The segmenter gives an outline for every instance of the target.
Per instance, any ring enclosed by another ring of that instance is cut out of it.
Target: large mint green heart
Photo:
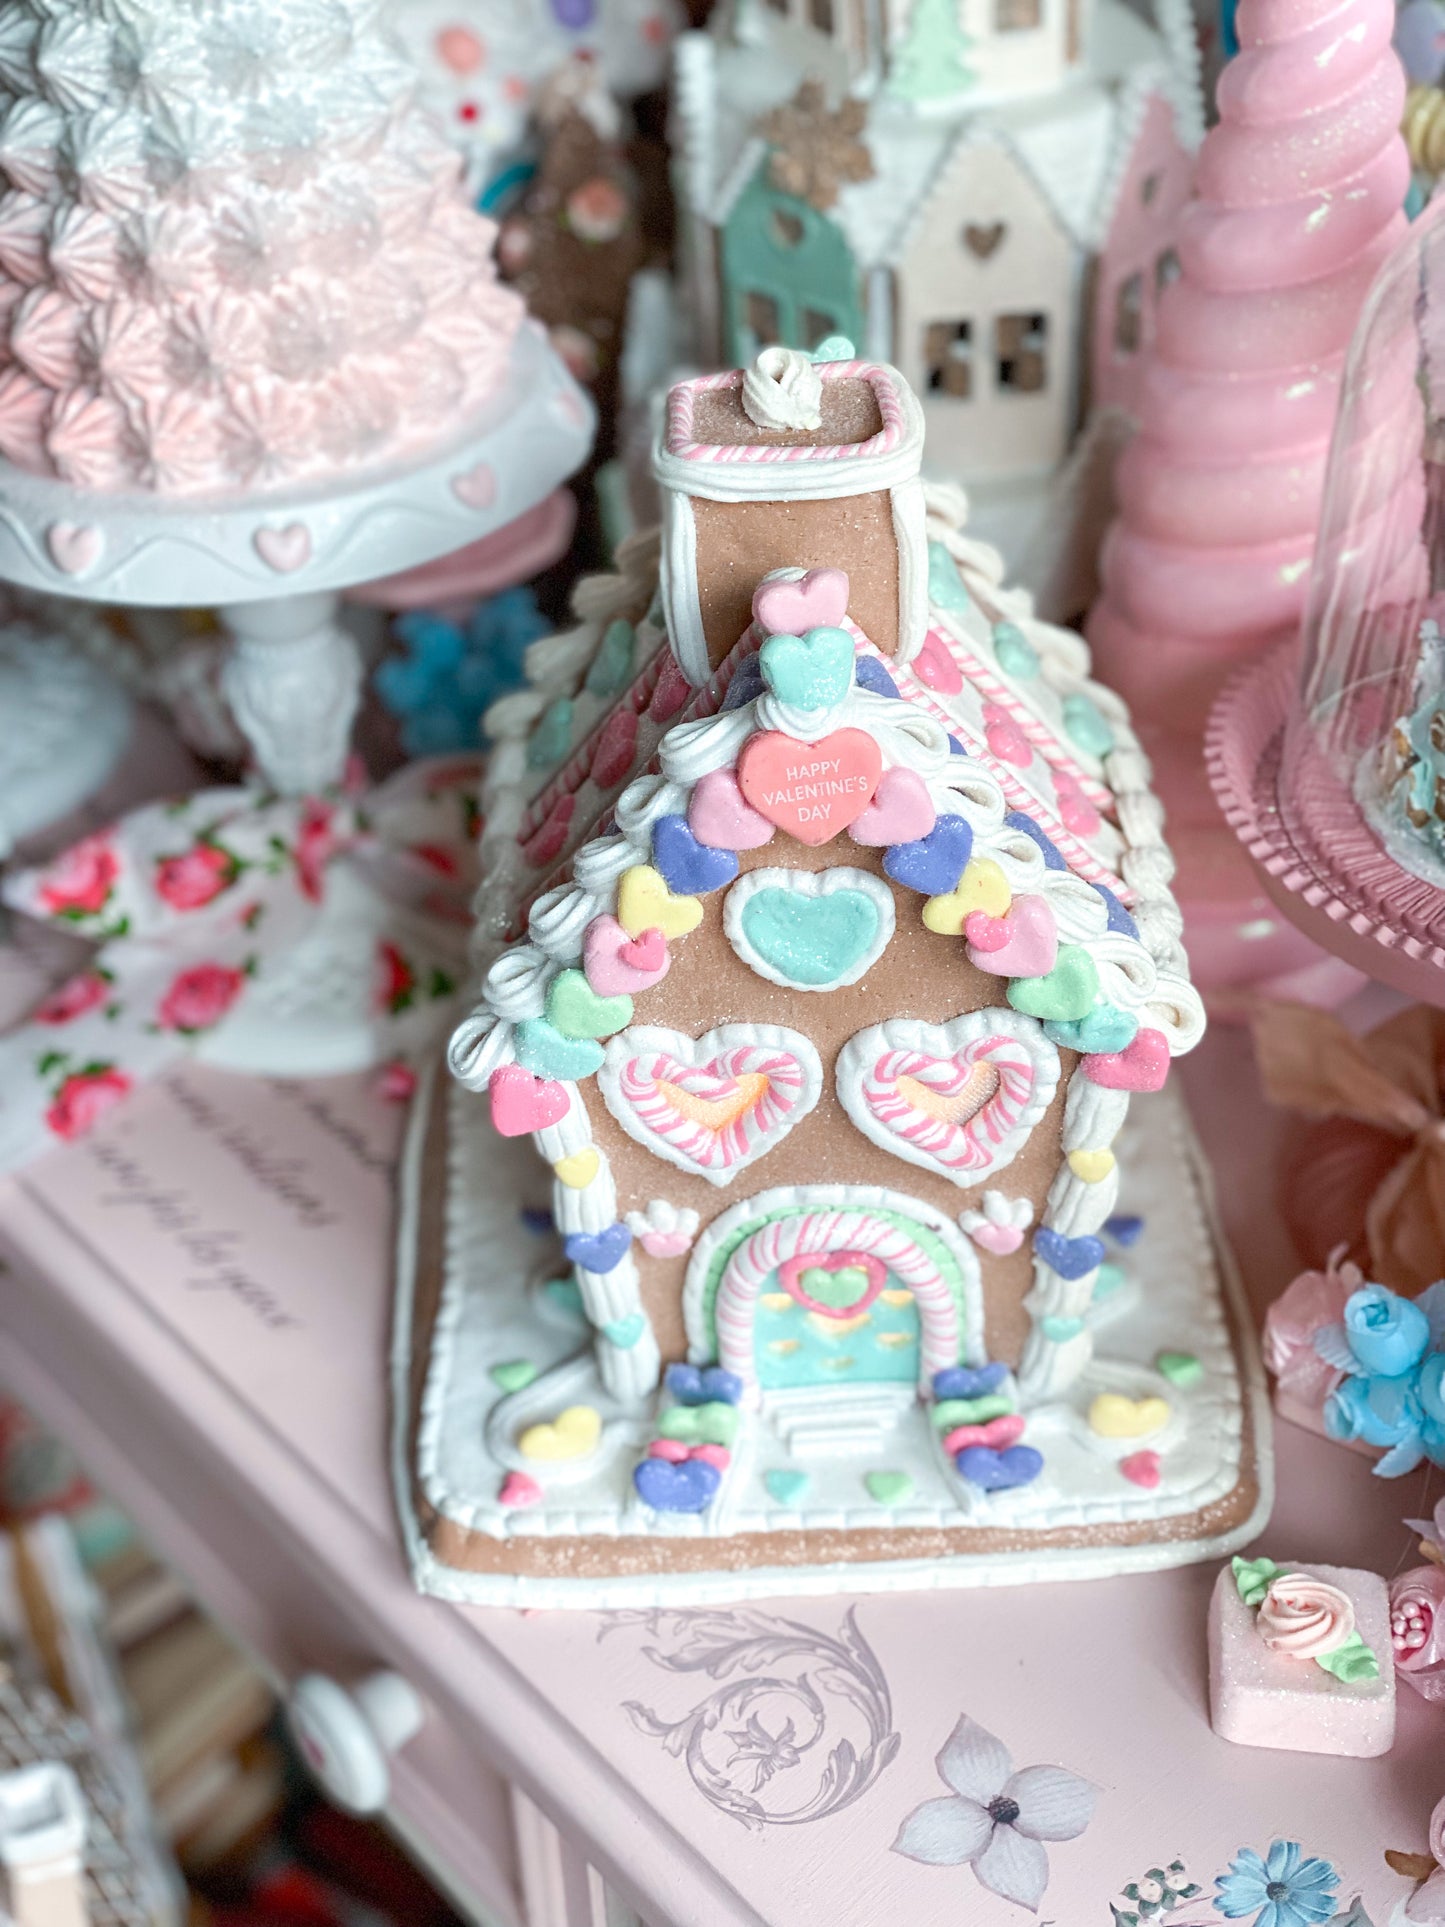
[[[938,542],[929,542],[928,547],[928,595],[931,602],[945,609],[961,611],[969,607],[969,598],[953,558],[946,547]]]
[[[1011,979],[1007,989],[1008,1002],[1018,1011],[1037,1018],[1065,1022],[1083,1019],[1092,1008],[1098,989],[1098,972],[1090,953],[1079,945],[1064,945],[1059,948],[1054,968],[1043,977]]]
[[[1112,1004],[1097,1004],[1081,1019],[1069,1022],[1050,1022],[1045,1025],[1046,1035],[1057,1045],[1084,1053],[1107,1053],[1125,1050],[1139,1030],[1138,1020],[1131,1014]]]
[[[845,1309],[857,1303],[867,1292],[871,1282],[868,1272],[862,1267],[848,1266],[835,1269],[815,1267],[804,1270],[798,1280],[801,1289],[812,1299],[833,1309]]]
[[[594,1075],[602,1064],[604,1054],[600,1045],[589,1039],[574,1039],[565,1036],[544,1018],[525,1019],[517,1024],[514,1034],[514,1045],[517,1062],[537,1076],[548,1079],[576,1081]]]
[[[831,627],[818,627],[800,637],[773,635],[765,641],[759,654],[763,675],[771,691],[781,700],[803,709],[825,709],[841,701],[852,685],[854,666],[854,645],[849,632]]]
[[[742,933],[750,949],[780,977],[803,988],[824,988],[842,982],[869,953],[879,936],[879,910],[873,899],[860,890],[837,888],[823,895],[809,896],[781,887],[761,888],[746,901],[741,918]]]
[[[662,1412],[657,1422],[657,1430],[660,1437],[689,1444],[710,1443],[730,1448],[735,1441],[740,1421],[737,1408],[722,1401],[711,1401],[701,1405],[670,1407]]]
[[[603,997],[596,994],[581,970],[569,969],[559,973],[549,987],[546,1005],[546,1017],[556,1030],[571,1039],[608,1037],[631,1023],[634,1009],[631,997],[625,994]]]

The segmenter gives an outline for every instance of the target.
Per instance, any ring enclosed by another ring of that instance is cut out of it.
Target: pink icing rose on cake
[[[1295,1572],[1278,1577],[1271,1583],[1258,1611],[1257,1625],[1260,1637],[1273,1650],[1301,1659],[1315,1659],[1339,1649],[1355,1632],[1355,1610],[1352,1602],[1342,1590]]]
[[[106,906],[119,873],[119,863],[113,850],[104,836],[97,835],[77,843],[61,857],[40,883],[38,895],[41,905],[55,916],[72,917],[97,913]]]
[[[188,911],[205,907],[235,881],[237,863],[228,853],[213,845],[202,843],[179,855],[160,859],[156,866],[155,887],[158,895],[175,910]]]
[[[214,963],[203,963],[180,973],[172,983],[159,1007],[158,1022],[163,1029],[192,1033],[212,1027],[226,1014],[245,986],[246,978],[244,971]]]
[[[61,1026],[71,1023],[104,1001],[109,989],[108,981],[97,972],[88,972],[61,985],[44,999],[31,1014],[31,1021],[50,1026]]]
[[[1401,1574],[1390,1585],[1391,1634],[1396,1673],[1430,1702],[1445,1702],[1445,1570],[1433,1563]]]
[[[132,1087],[131,1079],[113,1065],[98,1065],[66,1077],[46,1115],[46,1124],[55,1135],[67,1141],[73,1141],[86,1134],[106,1112],[128,1095]]]

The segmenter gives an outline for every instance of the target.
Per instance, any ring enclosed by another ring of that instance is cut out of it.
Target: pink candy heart
[[[540,1485],[528,1475],[519,1471],[510,1471],[504,1479],[498,1494],[499,1503],[505,1508],[512,1509],[527,1507],[539,1503],[543,1495]]]
[[[654,1231],[640,1233],[638,1241],[646,1254],[658,1258],[665,1258],[680,1255],[689,1249],[692,1240],[686,1233]]]
[[[845,572],[831,567],[809,570],[799,581],[771,580],[760,583],[753,596],[752,609],[754,617],[765,634],[803,635],[813,628],[839,626],[847,613],[850,579]]]
[[[671,961],[660,929],[648,929],[632,939],[613,915],[601,915],[589,924],[584,936],[583,965],[588,984],[601,998],[632,993],[658,983],[666,974]]]
[[[665,655],[648,711],[651,720],[664,724],[680,710],[691,692],[690,686],[669,650]]]
[[[998,1450],[1016,1443],[1024,1432],[1026,1420],[1023,1414],[1005,1414],[981,1424],[962,1425],[953,1429],[943,1439],[943,1449],[951,1455],[975,1444]]]
[[[589,773],[598,788],[608,789],[620,782],[630,771],[636,748],[638,720],[634,711],[627,707],[615,709],[602,729]]]
[[[1028,978],[1043,976],[1053,969],[1058,949],[1057,927],[1051,908],[1041,895],[1016,896],[1004,918],[998,919],[978,910],[971,912],[964,923],[971,961],[982,971],[1002,976]]]
[[[1161,1089],[1167,1080],[1170,1068],[1168,1039],[1158,1030],[1145,1028],[1139,1031],[1127,1048],[1119,1052],[1090,1054],[1083,1057],[1081,1067],[1088,1078],[1100,1087],[1136,1092],[1151,1092]]]
[[[737,851],[762,847],[774,836],[774,825],[744,799],[735,776],[731,770],[717,770],[702,777],[694,788],[688,810],[688,824],[697,841],[712,848]]]
[[[994,1255],[1005,1256],[1017,1251],[1025,1238],[1023,1230],[1014,1226],[989,1221],[975,1227],[969,1234],[975,1244]]]
[[[665,1438],[654,1438],[648,1445],[647,1456],[664,1460],[670,1463],[683,1463],[688,1457],[691,1449],[684,1441]]]
[[[934,631],[929,630],[910,666],[920,681],[940,695],[957,695],[963,688],[963,675],[943,639]]]
[[[994,756],[1019,768],[1025,768],[1032,762],[1033,750],[1023,732],[1006,711],[991,703],[985,705],[983,715],[988,748]]]
[[[936,821],[936,812],[926,786],[915,771],[898,767],[884,772],[872,801],[850,828],[851,839],[862,845],[880,847],[921,839],[932,830]]]
[[[569,1095],[562,1083],[541,1079],[519,1065],[502,1066],[491,1077],[488,1088],[493,1123],[500,1134],[509,1137],[529,1134],[560,1122],[569,1109]]]
[[[1056,770],[1054,776],[1056,795],[1061,820],[1066,828],[1075,834],[1086,838],[1092,836],[1100,829],[1102,818],[1077,783],[1066,771]]]
[[[1119,1462],[1119,1469],[1123,1476],[1142,1488],[1152,1490],[1159,1486],[1161,1478],[1161,1467],[1160,1456],[1157,1451],[1145,1449],[1135,1453]]]
[[[575,796],[569,794],[559,797],[542,824],[522,846],[529,865],[539,868],[551,862],[560,852],[565,843],[576,804]]]
[[[726,1471],[730,1463],[730,1453],[727,1448],[710,1442],[704,1442],[690,1448],[689,1457],[713,1466],[720,1471]]]

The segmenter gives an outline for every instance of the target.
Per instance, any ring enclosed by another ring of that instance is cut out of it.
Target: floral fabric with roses
[[[0,1170],[12,1169],[49,1145],[81,1137],[111,1108],[226,1019],[254,983],[283,973],[324,899],[328,866],[341,855],[364,865],[380,888],[400,904],[442,920],[446,939],[424,956],[418,943],[380,942],[373,965],[377,1015],[397,1025],[397,1050],[416,1040],[428,1006],[450,997],[456,985],[449,965],[474,887],[480,759],[470,756],[413,763],[362,801],[349,794],[276,799],[249,788],[223,788],[146,806],[69,848],[52,863],[5,878],[0,897],[11,909],[92,940],[98,949],[82,971],[50,992],[19,1027],[0,1039]]]

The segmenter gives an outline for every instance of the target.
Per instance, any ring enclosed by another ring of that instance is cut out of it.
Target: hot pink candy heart
[[[710,1442],[704,1442],[690,1448],[688,1456],[711,1465],[720,1471],[726,1471],[730,1463],[730,1453],[727,1448]]]
[[[745,800],[732,770],[717,770],[702,777],[693,790],[688,809],[688,824],[697,841],[712,848],[736,851],[761,847],[767,844],[775,833],[773,824]]]
[[[936,812],[925,784],[915,771],[899,767],[885,771],[872,801],[850,828],[851,839],[864,846],[880,847],[921,839],[932,830],[936,821]]]
[[[1092,836],[1100,829],[1102,820],[1098,812],[1077,783],[1066,771],[1056,770],[1054,776],[1056,795],[1061,820],[1066,828],[1075,834],[1086,838]]]
[[[673,1463],[682,1463],[690,1456],[690,1447],[683,1441],[664,1438],[653,1438],[647,1449],[647,1456]]]
[[[997,920],[980,911],[971,912],[964,925],[971,960],[979,970],[1002,976],[1028,978],[1043,976],[1053,969],[1058,949],[1057,927],[1051,908],[1042,896],[1024,895],[1014,899],[1005,917]]]
[[[950,1455],[974,1445],[981,1445],[998,1450],[1018,1442],[1025,1430],[1026,1420],[1023,1414],[1005,1414],[981,1424],[962,1425],[951,1430],[943,1439],[943,1449]]]
[[[539,1503],[543,1495],[540,1485],[528,1475],[519,1471],[510,1471],[504,1479],[498,1494],[499,1502],[504,1508],[514,1509],[526,1507]]]
[[[1170,1068],[1168,1039],[1158,1029],[1140,1029],[1126,1049],[1118,1052],[1088,1054],[1082,1060],[1082,1070],[1091,1081],[1105,1088],[1137,1092],[1150,1092],[1160,1090],[1167,1080]]]
[[[638,720],[634,711],[627,706],[615,710],[601,730],[589,774],[599,788],[610,789],[622,780],[631,770],[637,742]]]
[[[920,681],[935,692],[946,695],[957,695],[963,688],[963,675],[943,639],[934,631],[929,631],[910,666]]]
[[[1156,1451],[1146,1449],[1135,1453],[1120,1461],[1119,1469],[1123,1476],[1143,1489],[1152,1490],[1159,1486],[1161,1478],[1160,1454]]]
[[[568,794],[559,798],[542,824],[523,845],[524,854],[532,867],[539,868],[551,862],[560,852],[564,845],[576,806],[575,796]]]
[[[815,627],[838,627],[846,615],[849,592],[849,578],[845,572],[831,568],[809,570],[799,581],[772,580],[761,583],[754,594],[752,608],[755,619],[766,634],[804,635]]]
[[[497,1131],[504,1136],[522,1136],[558,1123],[567,1114],[570,1096],[563,1084],[539,1078],[519,1065],[505,1065],[494,1073],[488,1085],[492,1119]]]
[[[665,655],[647,713],[653,721],[664,723],[671,719],[682,707],[691,692],[691,687],[669,650]]]
[[[969,1234],[975,1244],[994,1255],[1009,1255],[1018,1250],[1024,1239],[1023,1230],[1014,1226],[989,1221],[975,1227]]]
[[[986,704],[983,713],[987,743],[990,751],[994,756],[1019,768],[1026,768],[1033,759],[1032,748],[1022,731],[1006,711],[994,704]]]
[[[584,938],[583,967],[588,984],[599,997],[629,995],[657,983],[665,976],[671,963],[662,931],[650,928],[633,939],[613,915],[601,915],[588,925]]]

